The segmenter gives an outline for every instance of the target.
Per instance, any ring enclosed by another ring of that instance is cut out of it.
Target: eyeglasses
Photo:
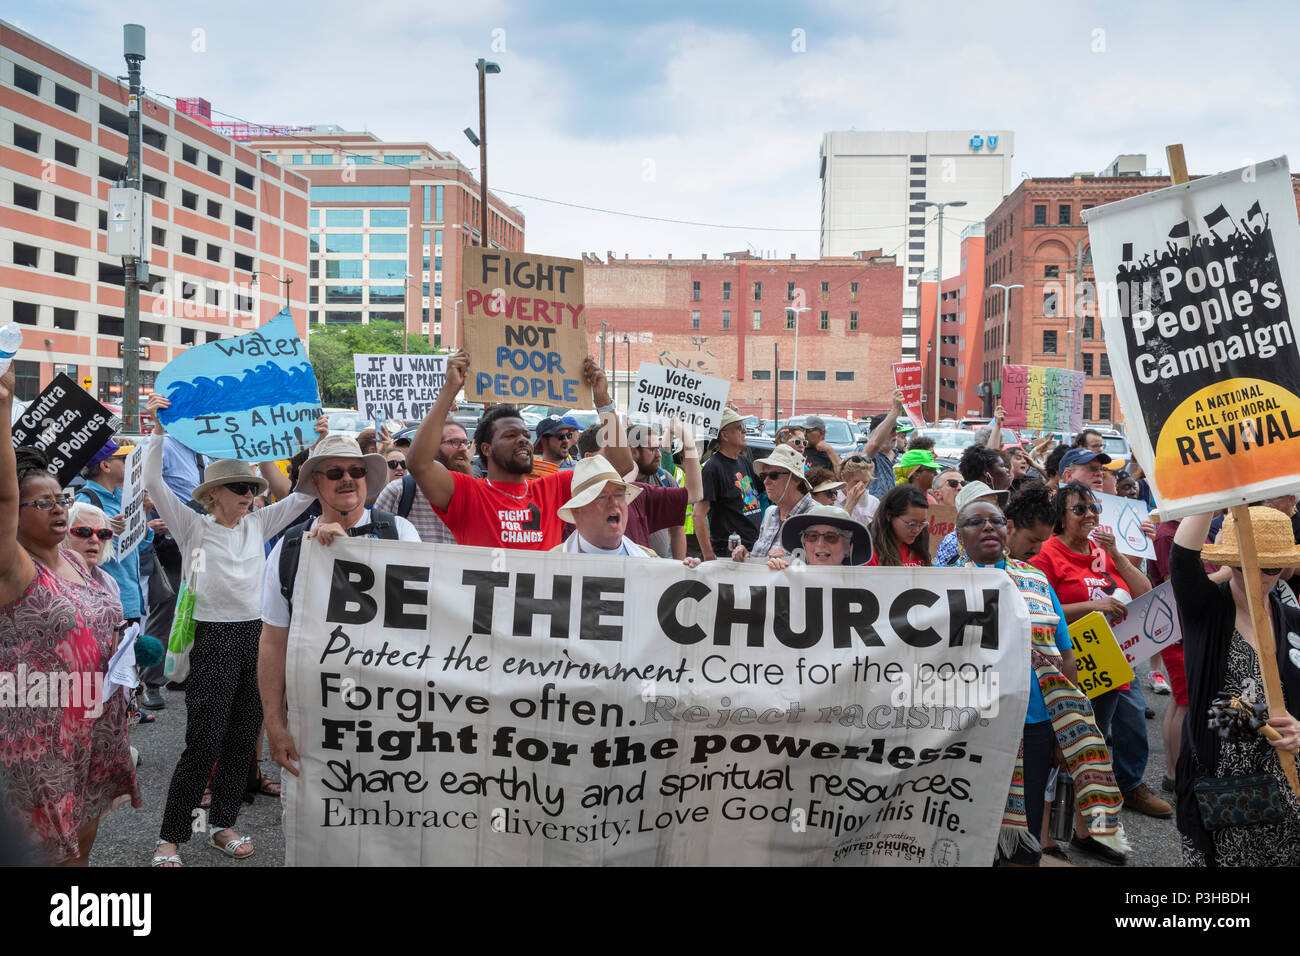
[[[947,479],[944,483],[947,487],[955,489],[962,489],[965,485],[965,481],[957,479]]]
[[[781,471],[767,471],[761,476],[761,480],[765,483],[773,482],[782,477],[790,477],[792,473]]]
[[[842,467],[852,465],[874,466],[874,462],[860,455],[854,455],[842,460]]]
[[[806,531],[801,534],[801,541],[809,543],[815,543],[822,541],[832,544],[840,540],[850,538],[851,534],[846,532],[834,531],[819,532],[813,531]]]
[[[74,497],[67,495],[60,495],[58,496],[41,498],[26,502],[21,503],[20,507],[33,507],[39,511],[49,511],[56,507],[66,510],[71,507],[74,502]]]
[[[87,526],[76,526],[68,529],[69,533],[79,538],[88,539],[92,537],[97,537],[102,541],[108,541],[114,537],[114,532],[109,529],[94,529]]]
[[[469,440],[464,438],[444,439],[440,444],[445,446],[460,447],[464,447],[469,445]]]
[[[561,441],[571,441],[576,437],[576,433],[571,431],[563,432],[555,433],[551,436]]]
[[[1075,504],[1070,507],[1070,511],[1076,516],[1082,517],[1090,511],[1095,515],[1100,515],[1102,511],[1101,506],[1095,502],[1085,504]]]
[[[928,521],[904,521],[903,526],[909,531],[920,531],[928,526]]]
[[[1268,576],[1279,576],[1282,572],[1282,568],[1271,568],[1269,569],[1261,569],[1261,574]]]
[[[389,470],[396,470],[400,468],[405,469],[406,467],[406,462],[404,458],[399,460],[388,460],[386,463]]]
[[[806,440],[796,439],[792,439],[787,441],[787,445],[788,444],[793,447],[805,447],[809,444]]]
[[[257,490],[257,485],[251,482],[229,482],[223,486],[237,496],[242,496],[248,494],[254,494]]]
[[[595,503],[604,504],[611,502],[618,503],[624,503],[627,498],[626,490],[620,490],[607,493],[598,496],[594,501]]]
[[[346,469],[340,466],[335,466],[317,473],[322,475],[328,480],[336,482],[342,479],[345,473],[349,477],[355,480],[359,480],[365,478],[367,474],[367,470],[365,466],[359,465],[350,466]]]
[[[974,530],[982,528],[987,525],[996,528],[1005,528],[1007,524],[1006,518],[999,515],[992,516],[974,517],[961,522],[964,529]]]

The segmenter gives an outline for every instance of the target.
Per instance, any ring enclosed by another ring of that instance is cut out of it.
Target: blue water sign
[[[161,410],[158,417],[169,433],[190,449],[214,458],[230,458],[252,462],[288,459],[315,440],[314,423],[322,412],[317,381],[287,307],[262,328],[243,335],[191,348],[170,362],[157,376],[155,391],[171,400],[171,408]]]

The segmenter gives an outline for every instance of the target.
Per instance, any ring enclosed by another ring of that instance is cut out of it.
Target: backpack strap
[[[412,508],[417,489],[417,485],[414,477],[408,473],[402,479],[402,491],[396,514],[404,518],[408,517]]]
[[[300,558],[303,538],[317,516],[309,515],[285,531],[280,543],[281,549],[278,567],[281,593],[290,606],[292,614],[293,595]],[[397,516],[376,508],[370,510],[370,521],[366,524],[348,529],[349,537],[363,536],[391,540],[399,540]]]
[[[102,500],[97,493],[88,487],[88,485],[83,485],[76,494],[85,496],[94,507],[99,508],[102,512],[103,508],[103,504]]]

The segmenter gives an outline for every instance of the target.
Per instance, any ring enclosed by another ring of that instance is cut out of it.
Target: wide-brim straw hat
[[[780,444],[776,446],[768,457],[754,461],[755,466],[763,466],[767,468],[784,470],[792,474],[802,482],[805,488],[809,487],[805,475],[805,459],[803,455],[794,450],[792,446]]]
[[[216,488],[232,483],[245,482],[254,484],[257,489],[254,494],[263,494],[269,485],[260,475],[255,475],[250,472],[248,463],[230,459],[220,459],[207,466],[204,472],[204,481],[194,488],[191,498],[200,503]]]
[[[385,457],[375,453],[363,454],[357,439],[341,434],[327,434],[316,443],[307,459],[300,468],[298,482],[293,491],[313,497],[318,497],[312,476],[326,459],[358,459],[365,465],[367,486],[366,504],[372,504],[388,482],[388,471]]]
[[[643,490],[634,484],[625,481],[607,459],[599,455],[593,455],[578,462],[573,471],[570,499],[556,511],[558,515],[563,521],[571,524],[575,523],[573,510],[592,503],[599,496],[606,485],[611,484],[624,488],[626,492],[626,501],[630,504]]]
[[[816,505],[807,511],[787,519],[781,529],[781,546],[790,554],[802,547],[801,535],[807,528],[818,525],[830,525],[853,534],[848,564],[856,566],[864,564],[871,559],[872,549],[869,531],[866,526],[855,520],[843,508],[827,505]]]
[[[1300,546],[1295,545],[1291,519],[1276,509],[1268,506],[1255,506],[1248,509],[1253,528],[1259,568],[1284,568],[1300,566]],[[1234,517],[1230,512],[1224,519],[1219,544],[1204,545],[1201,556],[1213,564],[1241,567],[1242,559]]]

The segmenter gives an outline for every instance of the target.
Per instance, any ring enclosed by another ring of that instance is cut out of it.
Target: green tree
[[[403,336],[401,324],[396,322],[375,322],[368,324],[340,325],[314,325],[309,332],[308,354],[317,378],[323,405],[330,407],[355,407],[355,377],[353,355],[358,354],[401,354],[403,350]],[[407,335],[406,352],[415,355],[441,354],[441,350],[434,350],[424,335]]]

